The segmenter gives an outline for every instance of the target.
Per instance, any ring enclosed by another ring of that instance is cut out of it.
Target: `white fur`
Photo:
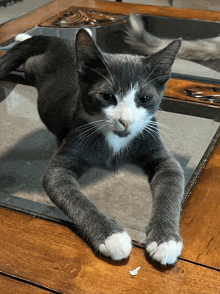
[[[176,262],[181,253],[183,245],[182,242],[177,242],[173,240],[169,240],[171,241],[165,242],[163,243],[158,246],[157,242],[153,242],[146,247],[146,250],[153,259],[159,262],[164,265],[168,264],[172,264]]]
[[[126,137],[120,137],[112,132],[109,132],[106,137],[108,144],[113,148],[113,152],[116,153],[127,146],[131,140],[141,132],[147,125],[150,121],[152,117],[147,111],[147,110],[142,107],[137,107],[135,101],[135,95],[137,91],[137,85],[127,92],[123,98],[116,94],[117,103],[118,102],[116,106],[110,106],[104,110],[107,117],[114,125],[114,131],[121,131],[125,130],[125,126],[119,122],[122,121],[128,126],[127,130],[131,133]]]
[[[21,34],[19,34],[15,37],[15,41],[20,42],[22,42],[32,37],[28,34],[24,33]]]
[[[128,234],[124,231],[125,232],[116,233],[107,238],[104,243],[99,246],[99,251],[104,255],[110,257],[114,260],[119,260],[127,258],[130,254],[132,247],[131,239],[130,238]]]
[[[130,21],[130,23],[133,29],[137,34],[141,34],[143,32],[144,28],[142,22],[138,21],[135,17],[134,15],[130,15],[129,19]]]
[[[107,139],[109,145],[113,148],[113,152],[116,153],[120,151],[120,150],[125,148],[131,140],[133,137],[130,135],[126,137],[122,138],[117,135],[113,133],[111,133],[106,136],[106,140]]]

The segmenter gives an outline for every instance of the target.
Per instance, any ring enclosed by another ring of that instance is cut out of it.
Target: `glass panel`
[[[0,116],[1,130],[0,163],[1,168],[0,177],[0,196],[2,205],[14,206],[18,209],[23,209],[62,221],[69,221],[60,210],[53,206],[43,189],[41,181],[43,173],[47,166],[56,148],[55,137],[48,132],[40,120],[37,111],[37,93],[35,89],[29,86],[10,84],[12,83],[0,82],[1,101]],[[144,242],[146,226],[150,216],[151,208],[151,195],[149,186],[143,174],[139,169],[127,165],[115,173],[97,168],[93,169],[80,180],[80,185],[87,196],[105,213],[119,222],[131,235],[134,240]],[[198,166],[207,148],[212,151],[220,132],[214,137],[219,127],[219,120],[213,121],[217,116],[218,109],[201,106],[194,104],[180,103],[167,99],[161,106],[165,111],[159,111],[157,116],[159,122],[164,125],[161,128],[161,135],[166,146],[180,162],[185,173],[188,190],[192,185],[190,178],[195,182],[198,176]],[[162,17],[144,16],[145,25],[150,32],[160,37],[192,39],[218,36],[220,32],[220,24],[216,23],[200,21],[176,19]],[[123,29],[127,23],[90,27],[94,38],[99,46],[105,51],[112,52],[129,52],[128,47],[122,40],[124,35]],[[220,76],[219,69],[213,70],[209,64],[204,65],[180,60],[174,64],[173,73],[183,78],[199,79],[203,81],[210,81],[218,83]],[[27,32],[32,36],[40,34],[65,38],[73,42],[78,28],[67,28],[37,27]],[[209,150],[206,154],[206,159],[210,156]],[[13,42],[6,46],[14,46]],[[17,82],[21,81],[26,82],[21,78]],[[134,206],[137,213],[134,215]],[[199,170],[203,168],[200,163]]]

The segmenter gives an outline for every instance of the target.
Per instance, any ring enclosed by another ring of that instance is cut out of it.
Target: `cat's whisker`
[[[83,138],[84,142],[88,141],[88,139],[89,139],[95,135],[95,133],[99,132],[97,131],[99,130],[95,128],[94,130],[93,128],[93,131],[89,133],[86,134]]]
[[[107,64],[105,59],[104,59],[102,55],[99,55],[100,58],[108,72],[111,78],[112,82],[112,86],[114,86],[115,85],[113,77],[109,68]]]
[[[175,130],[169,125],[167,125],[163,123],[156,121],[158,122],[151,122],[152,124],[153,125],[157,127],[159,129],[160,133],[161,133],[165,134],[168,138],[169,134],[170,133],[175,133]]]
[[[159,128],[163,128],[170,131],[175,131],[169,126],[171,125],[167,125],[163,123],[157,122],[157,126],[158,124]]]
[[[158,127],[150,124],[148,124],[148,127],[153,130],[153,131],[158,132]]]
[[[154,131],[156,131],[154,132],[158,131],[158,128],[149,124],[148,127]]]
[[[84,131],[81,135],[82,138],[84,135],[90,134],[89,133],[94,131],[97,130],[98,126],[97,124],[96,126],[94,125],[92,126],[90,126],[90,128]]]
[[[99,72],[94,69],[91,68],[85,65],[83,66],[93,71],[103,77],[111,86],[112,87],[114,87],[114,84],[110,82],[108,78]],[[111,77],[112,79],[112,75],[110,75]],[[108,72],[109,72],[109,71],[107,68]]]
[[[164,135],[166,137],[169,138],[169,131],[173,131],[170,127],[165,125],[161,123],[152,122],[154,123],[150,126],[153,128],[154,128],[154,129],[159,131],[159,135],[163,138]],[[166,131],[163,130],[162,127],[166,128]]]
[[[85,125],[83,126],[82,126],[78,128],[75,129],[75,131],[84,131],[91,128],[93,126],[89,125]]]
[[[147,83],[147,81],[156,69],[160,64],[157,64],[150,73],[147,77],[143,82],[141,85],[142,88],[143,84],[145,84],[146,81]]]
[[[91,141],[92,137],[93,139],[97,133],[101,133],[104,129],[105,131],[106,125],[103,125],[98,128],[94,130],[92,131],[94,132],[92,132],[85,137],[83,143],[84,141],[84,145],[86,141],[89,142]],[[90,138],[90,141],[89,140]]]
[[[156,142],[159,138],[158,139],[158,134],[156,134],[150,129],[146,129],[148,133],[149,134],[153,137]]]
[[[86,123],[86,124],[76,128],[75,130],[81,130],[91,127],[91,125],[99,124],[101,122],[105,122],[105,120],[97,120],[99,121],[89,122],[91,123]]]
[[[163,136],[163,135],[167,137],[169,137],[169,135],[164,131],[160,129],[158,129],[159,133],[159,135]]]
[[[86,135],[93,131],[93,130],[97,128],[97,126],[95,124],[99,121],[95,122],[89,123],[81,127],[85,127],[81,129],[80,127],[75,130],[82,131],[84,132],[78,134],[75,138],[75,140],[79,138],[80,137],[81,139]]]
[[[171,76],[168,75],[162,75],[164,76],[160,76],[153,79],[141,86],[144,87],[145,87],[150,83],[156,80],[162,78],[166,78],[164,77],[168,78]]]
[[[149,125],[152,129],[156,131],[159,130],[159,132],[164,134],[167,135],[167,133],[163,130],[160,128],[163,127],[163,124],[160,125],[160,122],[159,124],[154,122],[150,122],[152,123],[149,123]]]
[[[151,121],[150,123],[152,126],[165,128],[169,130],[171,130],[171,127],[170,126],[163,123],[157,121],[155,122],[156,121]]]
[[[92,131],[97,128],[100,124],[104,124],[107,122],[104,120],[97,120],[99,121],[91,122],[83,126],[76,129],[78,131],[84,131],[77,136],[77,137],[81,136],[81,137],[86,134]]]
[[[86,143],[87,142],[92,142],[90,141],[92,140],[89,141],[89,137],[90,139],[96,131],[97,130],[93,130],[92,132],[87,134],[81,138],[80,139],[80,144],[83,144],[81,143],[85,144],[85,148],[87,146]]]
[[[101,58],[110,76],[112,81],[112,84],[114,87],[115,83],[113,77],[110,70],[108,66],[103,58]]]
[[[93,123],[96,123],[96,125],[90,126],[90,128],[86,130],[81,134],[80,135],[80,139],[85,142],[86,141],[97,133],[99,132],[99,133],[105,128],[107,124],[105,120],[103,120],[104,122],[97,121]]]
[[[153,126],[149,123],[144,129],[146,130],[148,134],[152,135],[152,136],[155,140],[160,139],[160,134],[159,136],[158,130],[157,128]]]
[[[113,127],[114,125],[113,121],[109,120],[106,121],[106,122],[109,127]]]
[[[75,140],[76,140],[80,139],[81,141],[85,140],[83,139],[86,138],[87,135],[92,132],[95,128],[96,127],[92,127],[86,130],[82,133],[77,135],[74,139]]]

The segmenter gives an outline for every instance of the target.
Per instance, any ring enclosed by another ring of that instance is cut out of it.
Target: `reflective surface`
[[[14,89],[7,89],[7,85],[2,83],[0,88],[2,100],[0,107],[1,140],[0,153],[1,172],[0,177],[1,184],[0,189],[1,200],[4,204],[13,205],[60,219],[66,219],[58,209],[52,206],[51,202],[44,192],[41,181],[43,173],[51,158],[56,148],[55,139],[46,129],[39,119],[36,104],[37,94],[34,88],[19,85]],[[151,207],[151,195],[146,179],[140,171],[125,165],[118,173],[114,174],[98,169],[93,170],[82,178],[80,183],[84,192],[102,211],[118,221],[122,226],[128,230],[134,240],[144,242],[146,225],[150,215]],[[194,114],[186,115],[189,111],[183,102],[182,107],[185,111],[185,115],[178,115],[180,104],[172,109],[174,103],[165,109],[169,111],[158,113],[158,121],[164,125],[161,129],[161,134],[164,142],[167,147],[181,163],[186,175],[187,183],[193,174],[197,166],[220,124],[204,117],[199,118]],[[218,35],[220,31],[219,23],[215,23],[150,16],[144,16],[146,28],[152,33],[158,36],[171,38],[182,37],[188,39],[204,38]],[[88,23],[83,23],[90,28],[94,39],[103,50],[109,52],[131,52],[123,41],[125,27],[127,18],[117,19],[110,24],[101,26],[91,17]],[[31,35],[45,35],[66,38],[72,43],[79,28],[75,21],[80,21],[81,17],[70,13],[65,16],[59,16],[52,20],[54,27],[47,25],[47,27],[40,26],[27,31]],[[191,76],[206,80],[220,78],[217,71],[211,70],[206,66],[182,60],[178,60],[174,65],[173,72],[180,75],[184,78]],[[210,96],[205,88],[202,93],[197,89],[186,89],[187,95],[205,97]],[[65,28],[62,24],[66,25],[69,21],[73,21],[69,28]],[[197,107],[190,105],[190,111]],[[94,11],[91,16],[96,16]],[[200,110],[197,116],[201,116]],[[100,23],[105,20],[101,18]],[[22,199],[19,203],[18,199]]]
[[[104,13],[92,10],[77,8],[71,8],[64,12],[56,19],[58,20],[52,21],[52,22],[50,26],[53,27],[69,27],[96,26],[105,25],[125,20],[125,16],[118,14]]]

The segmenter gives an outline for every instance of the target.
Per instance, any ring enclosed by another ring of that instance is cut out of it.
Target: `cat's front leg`
[[[85,170],[85,166],[75,158],[71,157],[70,161],[68,156],[55,156],[46,171],[43,178],[43,185],[49,197],[72,221],[77,231],[96,251],[110,257],[114,260],[119,260],[129,257],[132,247],[131,240],[129,236],[115,221],[110,219],[99,211],[95,206],[80,190],[77,180],[78,176],[82,174]]]
[[[181,209],[181,204],[184,191],[184,177],[182,169],[177,161],[169,155],[167,153],[167,156],[160,159],[153,160],[145,166],[145,170],[149,175],[149,179],[153,197],[153,207],[151,219],[147,229],[146,250],[153,259],[164,265],[168,264],[172,264],[176,262],[181,253],[183,245],[179,230],[179,225]]]

